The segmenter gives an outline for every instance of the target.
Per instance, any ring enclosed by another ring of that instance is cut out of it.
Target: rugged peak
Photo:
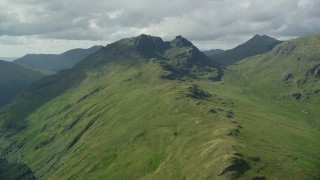
[[[181,48],[182,47],[189,47],[193,46],[193,44],[185,38],[180,35],[178,36],[176,36],[175,39],[172,40],[171,43],[173,46]]]
[[[158,46],[159,45],[164,44],[164,41],[159,37],[152,36],[143,34],[140,35],[135,38],[135,45],[139,45],[143,44],[148,45],[154,45]]]
[[[149,51],[150,49],[157,50],[162,50],[165,46],[165,42],[159,37],[149,36],[151,35],[140,34],[142,35],[137,36],[134,40],[134,46],[137,50],[144,51],[148,49]]]

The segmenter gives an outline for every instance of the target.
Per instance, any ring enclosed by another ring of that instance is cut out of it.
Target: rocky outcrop
[[[315,65],[307,71],[306,75],[310,75],[314,76],[318,78],[320,78],[320,64],[316,64],[318,65]]]
[[[180,35],[178,36],[176,36],[175,39],[170,42],[170,44],[174,47],[182,48],[183,47],[192,47],[193,45],[192,43],[185,38]]]
[[[293,78],[293,74],[291,73],[287,73],[283,75],[282,79],[283,81],[287,81]]]
[[[291,96],[292,97],[296,100],[297,100],[301,99],[302,95],[301,93],[292,93]]]

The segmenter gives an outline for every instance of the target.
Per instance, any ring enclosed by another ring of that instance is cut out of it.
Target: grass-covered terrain
[[[0,145],[2,157],[11,163],[19,162],[28,165],[38,179],[237,179],[315,179],[319,177],[320,158],[319,107],[319,86],[318,69],[313,67],[319,62],[318,46],[320,41],[319,35],[310,36],[281,44],[268,53],[242,61],[224,70],[224,75],[221,80],[222,70],[189,42],[180,35],[170,42],[164,42],[159,38],[142,35],[135,38],[124,39],[109,45],[80,63],[71,70],[64,71],[36,82],[10,104],[1,109],[2,128]],[[295,47],[289,54],[285,53],[293,43]],[[303,84],[297,83],[301,78],[306,80]],[[309,50],[316,53],[311,57]]]
[[[241,151],[245,154],[256,155],[259,159],[256,164],[256,168],[247,172],[250,174],[257,174],[262,172],[267,177],[274,179],[318,179],[320,175],[320,90],[320,51],[319,47],[320,43],[320,35],[316,34],[300,38],[282,43],[269,52],[240,62],[230,68],[224,79],[224,86],[231,85],[228,89],[232,89],[232,93],[226,93],[230,98],[232,95],[236,105],[234,110],[244,121],[245,127],[238,138],[238,141],[243,142],[247,146]]]
[[[46,73],[45,73],[28,68],[24,66],[15,64],[13,63],[0,60],[0,107],[4,105],[14,98],[17,94],[33,82],[37,80],[46,75]]]

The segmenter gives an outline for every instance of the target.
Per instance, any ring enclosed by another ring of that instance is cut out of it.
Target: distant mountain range
[[[211,56],[224,53],[225,51],[226,50],[218,49],[211,49],[213,50],[209,50],[203,51],[206,55],[210,57]]]
[[[102,48],[102,46],[94,46],[88,49],[80,49],[80,48],[67,51],[61,54],[28,54],[24,56],[13,61],[15,63],[22,64],[31,67],[35,69],[41,69],[54,72],[58,72],[58,71],[71,68],[76,64],[84,59],[88,56],[94,53]]]
[[[206,54],[213,60],[217,62],[222,65],[228,65],[233,64],[245,58],[263,53],[269,51],[274,47],[282,42],[274,38],[270,37],[266,35],[260,36],[261,35],[256,35],[246,42],[232,49],[224,51],[222,50],[215,50],[205,51]]]
[[[42,73],[44,72],[34,70],[25,66],[1,60],[0,61],[0,107],[4,105],[14,98],[18,93],[29,85],[34,81],[39,79],[48,74]]]
[[[8,61],[10,62],[17,59],[17,57],[0,57],[1,60]]]

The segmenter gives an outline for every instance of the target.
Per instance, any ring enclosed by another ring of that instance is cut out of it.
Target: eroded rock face
[[[314,76],[318,78],[320,78],[320,64],[318,64],[314,66],[307,71],[307,74],[310,75]]]
[[[314,43],[305,43],[304,45],[300,45],[304,42],[298,41],[287,41],[277,46],[272,50],[271,54],[275,56],[286,57],[292,57],[296,60],[301,61],[320,61],[320,51],[318,47],[318,44]]]
[[[192,47],[193,45],[192,43],[185,38],[180,35],[178,36],[176,36],[174,40],[171,41],[171,45],[175,47],[181,48],[182,47]]]
[[[293,78],[293,74],[292,73],[288,73],[283,75],[282,80],[287,81]]]
[[[143,52],[156,51],[163,51],[168,48],[168,45],[159,37],[155,37],[148,35],[141,34],[141,35],[136,37],[134,43],[134,47],[138,50]]]
[[[284,43],[274,48],[272,52],[276,55],[287,56],[291,55],[294,51],[296,47],[296,44],[293,42],[287,42],[285,43]]]
[[[302,95],[301,93],[292,93],[291,95],[294,99],[298,100],[301,99]]]

